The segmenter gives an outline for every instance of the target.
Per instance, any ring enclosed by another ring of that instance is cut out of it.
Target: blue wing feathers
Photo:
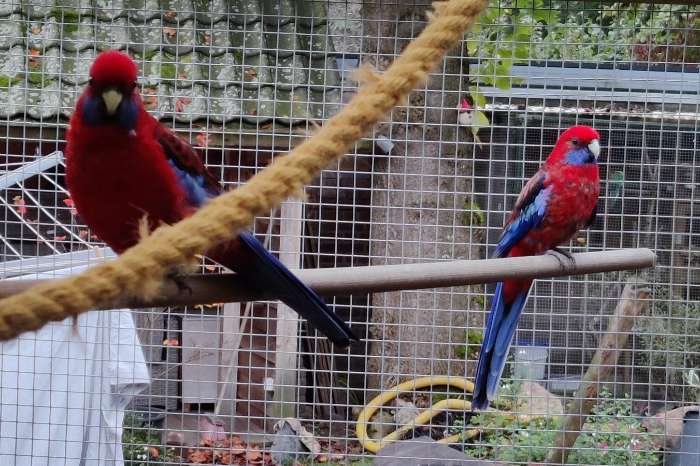
[[[199,175],[194,175],[181,168],[171,159],[169,159],[169,163],[176,175],[179,182],[187,196],[188,203],[195,207],[201,207],[208,200],[215,196],[206,190],[203,176]]]
[[[546,214],[546,209],[550,193],[549,189],[542,189],[533,200],[530,204],[526,206],[520,215],[511,223],[504,230],[494,251],[492,257],[498,258],[507,256],[513,246],[526,236],[529,231],[536,228],[540,225]]]

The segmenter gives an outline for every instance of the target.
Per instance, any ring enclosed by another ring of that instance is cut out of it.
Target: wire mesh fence
[[[695,464],[700,452],[680,463],[676,452],[699,441],[690,432],[700,386],[692,371],[700,366],[700,237],[698,183],[700,92],[700,9],[695,5],[527,0],[493,0],[477,26],[418,90],[338,164],[330,167],[306,188],[304,200],[291,200],[254,223],[254,233],[294,269],[395,264],[487,258],[524,183],[537,171],[562,131],[575,124],[590,124],[602,134],[601,197],[596,223],[576,235],[569,248],[575,252],[647,246],[657,254],[657,267],[636,273],[609,273],[535,281],[494,411],[474,417],[466,407],[443,410],[418,425],[414,418],[437,402],[470,399],[464,388],[444,386],[444,380],[472,379],[493,286],[472,286],[334,297],[328,303],[363,339],[346,350],[338,349],[273,301],[94,312],[81,316],[76,332],[67,321],[0,345],[0,464],[304,464],[316,462],[372,464],[375,442],[403,427],[403,439],[420,439],[416,444],[386,441],[383,455],[412,464],[444,460],[459,452],[481,460],[518,464],[543,463],[561,431],[566,401],[578,389],[629,283],[650,290],[615,363],[597,373],[601,386],[593,395],[595,406],[568,458],[574,464]],[[428,2],[280,0],[178,1],[27,1],[0,4],[0,126],[4,142],[0,180],[2,278],[54,278],[114,256],[84,224],[65,187],[63,155],[67,122],[98,52],[112,48],[128,52],[139,65],[139,84],[146,109],[196,147],[217,179],[228,189],[239,185],[305,138],[346,103],[358,89],[353,72],[362,62],[383,70],[427,24]],[[372,399],[400,383],[430,377],[392,399],[367,421],[357,422]]]

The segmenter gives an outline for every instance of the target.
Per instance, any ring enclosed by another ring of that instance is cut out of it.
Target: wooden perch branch
[[[547,464],[565,465],[567,457],[580,434],[586,418],[595,404],[599,389],[599,384],[608,381],[617,363],[621,350],[625,347],[636,317],[645,312],[649,304],[650,290],[634,279],[630,279],[624,288],[621,298],[609,323],[608,328],[580,384],[576,394],[567,406],[563,429],[557,439],[555,448],[549,451],[547,458]]]
[[[639,248],[575,254],[575,267],[564,269],[557,258],[551,255],[501,259],[450,261],[393,265],[298,270],[294,272],[299,279],[324,296],[333,296],[404,290],[414,290],[496,282],[505,279],[540,278],[646,268],[655,265],[655,255],[650,249]],[[220,303],[227,302],[242,302],[275,298],[256,293],[245,286],[235,274],[190,275],[186,281],[192,290],[192,294],[180,293],[173,283],[165,281],[161,295],[148,302],[131,298],[122,297],[100,308],[132,308]],[[13,280],[0,281],[0,299],[22,292],[37,284],[48,280]]]

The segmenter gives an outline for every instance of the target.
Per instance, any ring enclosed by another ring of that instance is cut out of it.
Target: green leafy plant
[[[458,346],[455,350],[455,355],[460,358],[465,359],[477,359],[481,345],[483,341],[483,332],[473,329],[468,329],[465,333],[465,345]]]
[[[535,37],[538,45],[534,48],[533,59],[557,59],[562,60],[666,62],[697,62],[699,52],[693,47],[685,47],[686,44],[697,43],[697,29],[700,20],[697,11],[690,10],[687,5],[639,4],[620,2],[599,5],[594,8],[582,1],[554,2],[553,6],[560,11],[559,21],[549,23],[545,29],[536,31]]]
[[[467,50],[470,57],[478,58],[479,62],[477,73],[479,82],[484,85],[497,87],[505,90],[510,88],[514,82],[521,82],[518,78],[512,76],[511,69],[514,64],[527,62],[531,54],[531,40],[535,30],[556,20],[556,11],[548,7],[544,0],[491,0],[489,7],[481,16],[478,23],[473,26],[467,38]],[[479,92],[477,86],[472,86],[469,91],[476,108],[471,129],[476,140],[479,129],[490,126],[489,118],[478,108],[483,108],[487,102],[485,96]]]
[[[575,464],[622,465],[652,466],[660,464],[662,455],[656,449],[653,435],[641,424],[641,419],[633,416],[631,410],[631,399],[613,399],[608,392],[604,391],[600,395],[600,402],[587,419],[582,433],[575,444],[575,449],[569,456],[569,462]],[[551,418],[517,416],[507,412],[486,412],[472,418],[470,425],[464,426],[463,422],[455,425],[466,431],[477,425],[483,433],[476,442],[466,445],[466,450],[470,455],[480,459],[496,460],[521,465],[543,461],[554,442],[560,428],[556,420]]]
[[[530,60],[620,61],[698,63],[700,59],[700,47],[687,47],[700,43],[700,12],[685,5],[643,4],[620,2],[592,6],[592,2],[543,0],[491,0],[489,6],[467,36],[467,49],[469,56],[478,60],[476,80],[482,85],[508,90],[521,80],[512,73],[513,65],[526,63]],[[479,129],[491,126],[488,117],[479,109],[485,106],[487,98],[474,85],[469,90],[476,108],[471,129],[477,143]]]
[[[125,415],[124,426],[122,437],[122,447],[125,464],[125,466],[143,466],[178,461],[179,459],[174,449],[169,447],[164,446],[160,438],[156,435],[147,427],[142,427],[133,415]]]
[[[666,377],[664,381],[669,390],[668,397],[679,401],[684,398],[684,390],[689,388],[684,383],[684,373],[689,369],[700,367],[700,301],[680,300],[673,297],[668,287],[658,287],[654,290],[654,298],[651,302],[648,317],[636,320],[635,331],[646,351],[638,352],[636,364],[665,371]],[[697,399],[700,395],[700,387],[690,387],[690,393],[685,394],[686,398]]]

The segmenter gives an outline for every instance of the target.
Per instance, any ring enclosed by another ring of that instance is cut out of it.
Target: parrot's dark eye
[[[579,143],[578,139],[574,138],[575,139],[571,139],[571,144],[574,146],[579,146]]]

